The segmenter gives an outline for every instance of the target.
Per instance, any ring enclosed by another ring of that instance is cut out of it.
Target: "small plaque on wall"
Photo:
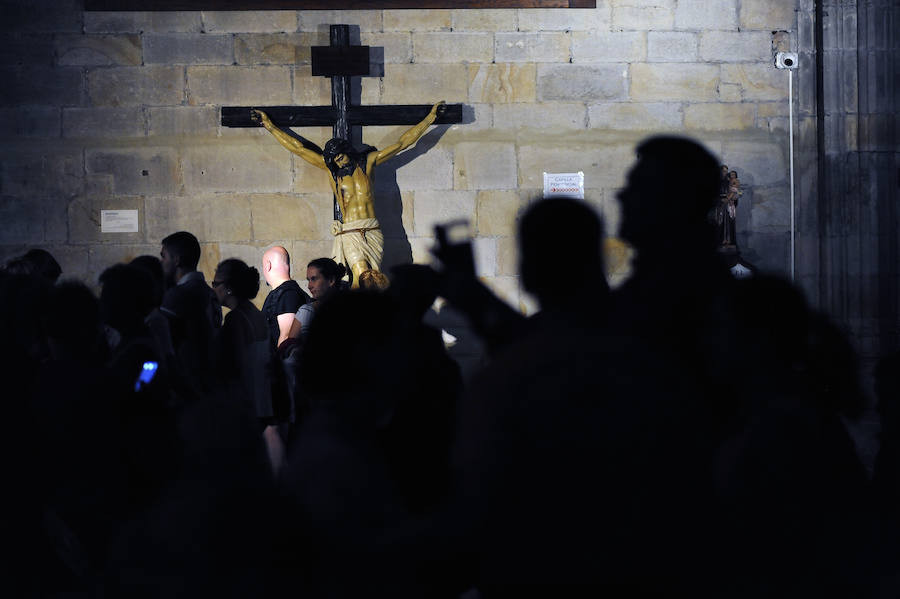
[[[570,173],[551,173],[543,172],[544,186],[543,198],[556,197],[562,197],[578,199],[584,199],[584,172]]]
[[[139,231],[138,219],[138,210],[101,210],[101,233],[131,233]]]

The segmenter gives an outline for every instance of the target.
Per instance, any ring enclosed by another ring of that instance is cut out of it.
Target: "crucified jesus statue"
[[[378,165],[413,145],[435,120],[444,102],[435,103],[427,116],[400,136],[397,142],[380,150],[367,145],[362,151],[356,151],[348,140],[333,138],[326,143],[322,154],[303,144],[305,140],[276,127],[266,113],[255,109],[251,111],[253,118],[269,131],[282,146],[317,167],[331,172],[331,187],[342,218],[333,222],[332,233],[335,237],[332,252],[334,260],[347,266],[352,275],[352,286],[358,287],[361,274],[368,270],[380,271],[384,248],[384,239],[374,210],[374,169]]]

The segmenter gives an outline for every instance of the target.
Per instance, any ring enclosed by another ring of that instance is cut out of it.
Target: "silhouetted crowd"
[[[267,250],[260,265],[270,290],[261,311],[253,302],[261,288],[258,269],[232,257],[219,263],[211,283],[197,270],[202,250],[197,238],[183,230],[162,239],[160,254],[109,267],[99,275],[100,297],[82,283],[64,280],[53,256],[37,248],[9,262],[0,275],[5,493],[2,527],[2,587],[12,597],[448,597],[856,597],[900,597],[900,353],[884,357],[875,374],[882,437],[873,475],[863,465],[847,428],[867,406],[855,353],[843,333],[790,283],[771,274],[736,280],[718,252],[710,213],[719,196],[719,162],[693,140],[658,136],[643,142],[621,193],[621,237],[636,249],[632,276],[617,290],[607,286],[602,250],[603,226],[592,208],[577,200],[557,198],[533,202],[519,221],[520,282],[542,309],[526,318],[493,295],[476,276],[471,246],[438,237],[435,266],[405,265],[348,287],[343,266],[326,257],[306,265],[309,296],[291,277],[290,255],[281,246]],[[423,322],[439,296],[465,315],[488,351],[481,371],[464,381],[438,330]]]

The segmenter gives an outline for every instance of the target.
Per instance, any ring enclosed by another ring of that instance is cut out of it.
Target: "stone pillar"
[[[870,310],[878,317],[872,332],[881,340],[879,349],[882,354],[900,348],[900,213],[900,133],[898,119],[900,104],[900,8],[895,0],[866,0],[858,4],[858,49],[859,115],[858,142],[861,173],[860,188],[865,197],[869,216],[874,222],[870,230],[868,259],[872,260],[870,267],[876,274],[871,286],[875,294]]]
[[[897,113],[898,29],[900,25],[900,7],[892,0],[822,0],[817,12],[815,0],[803,0],[800,39],[801,63],[811,65],[820,59],[819,80],[813,79],[811,69],[801,69],[799,91],[799,215],[798,260],[802,284],[816,305],[833,316],[851,335],[864,358],[873,358],[898,346],[898,263],[900,259],[898,240],[898,166]],[[821,31],[815,36],[815,15],[821,15]],[[816,82],[815,101],[810,97]]]

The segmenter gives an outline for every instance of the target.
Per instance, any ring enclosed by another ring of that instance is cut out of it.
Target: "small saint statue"
[[[348,140],[334,138],[327,142],[322,153],[312,149],[313,145],[298,135],[292,135],[274,125],[267,114],[259,110],[251,110],[252,118],[272,134],[282,146],[316,167],[330,171],[332,191],[340,211],[332,225],[332,233],[335,237],[332,252],[334,260],[347,266],[352,275],[352,286],[358,288],[362,273],[370,270],[379,272],[384,250],[384,240],[374,209],[374,169],[378,165],[413,145],[434,122],[444,102],[435,103],[425,118],[401,135],[397,142],[380,150],[367,145],[357,151]]]
[[[715,209],[715,221],[717,233],[718,247],[722,249],[737,249],[736,236],[736,217],[738,201],[742,193],[737,172],[733,170],[729,171],[727,165],[721,165],[721,171],[719,199]]]

